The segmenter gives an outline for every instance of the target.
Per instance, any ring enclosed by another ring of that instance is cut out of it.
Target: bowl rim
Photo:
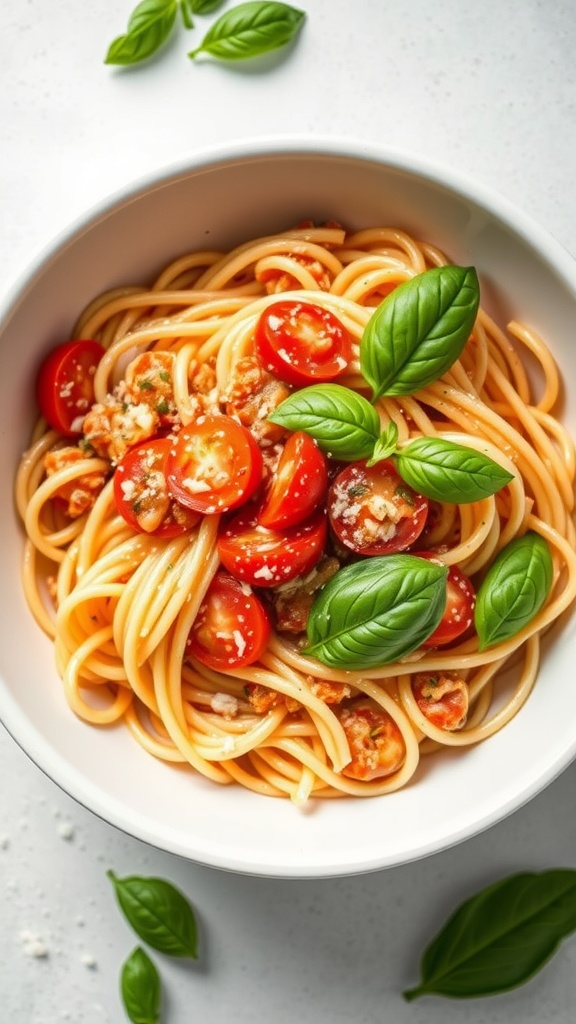
[[[188,175],[235,163],[278,158],[325,157],[381,165],[440,186],[487,210],[532,249],[537,248],[546,261],[572,292],[576,303],[576,262],[568,250],[534,218],[497,191],[469,175],[413,152],[347,136],[270,135],[260,136],[204,147],[185,158],[157,167],[113,190],[72,220],[35,251],[24,266],[7,282],[0,297],[0,331],[53,257],[101,219],[144,194]],[[515,791],[471,824],[467,821],[443,837],[435,836],[400,858],[382,853],[380,858],[341,864],[330,869],[293,864],[285,866],[254,864],[226,855],[199,856],[174,839],[162,840],[140,819],[127,826],[121,803],[102,794],[47,743],[9,692],[0,687],[1,722],[19,747],[43,773],[84,808],[121,831],[160,849],[211,867],[263,877],[290,878],[325,878],[370,872],[419,860],[458,844],[488,829],[533,799],[567,768],[576,756],[576,736],[571,749],[564,749],[547,762],[547,767],[519,793]]]

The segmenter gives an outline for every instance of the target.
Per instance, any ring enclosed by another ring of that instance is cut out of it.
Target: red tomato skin
[[[180,432],[174,442],[167,463],[167,481],[170,494],[183,505],[204,514],[214,514],[234,510],[252,497],[262,481],[263,463],[261,451],[249,430],[225,414],[203,416]],[[201,489],[204,485],[203,468],[209,479],[215,463],[219,463],[219,470],[225,475],[221,481],[215,481],[212,488],[206,482],[206,489]],[[196,490],[189,483],[196,469],[199,473],[200,489]]]
[[[329,382],[340,376],[347,369],[352,357],[352,342],[348,331],[333,313],[312,303],[285,299],[271,304],[261,313],[255,329],[255,350],[265,368],[285,383],[299,387],[314,383]]]
[[[36,382],[36,400],[42,414],[51,427],[67,437],[80,436],[82,432],[81,421],[94,402],[94,392],[93,379],[96,368],[105,352],[104,347],[97,341],[90,339],[75,339],[56,346],[46,357],[40,367]]]
[[[218,540],[218,551],[221,562],[230,573],[238,579],[256,587],[265,588],[278,586],[311,571],[319,559],[325,547],[327,536],[327,519],[323,510],[318,510],[304,522],[297,526],[279,531],[269,529],[259,524],[257,509],[247,507],[239,512],[221,528]]]
[[[137,531],[150,535],[168,538],[179,536],[191,530],[198,522],[200,518],[199,514],[183,506],[178,506],[174,499],[170,499],[170,505],[165,520],[155,529],[150,531],[142,527],[130,501],[126,496],[125,486],[130,481],[137,485],[142,482],[152,468],[166,476],[166,465],[172,442],[166,437],[158,437],[138,444],[132,447],[119,462],[115,470],[113,486],[114,497],[117,510],[130,526]]]
[[[303,431],[297,431],[289,437],[281,455],[278,467],[266,495],[258,516],[259,524],[271,529],[282,529],[294,527],[308,518],[325,499],[328,483],[328,469],[327,460],[314,440]]]
[[[443,617],[436,629],[423,643],[422,647],[431,648],[446,645],[463,636],[473,624],[476,599],[475,589],[469,577],[456,564],[448,567],[448,573],[446,581],[447,591],[447,597],[446,606]],[[417,556],[443,564],[441,559],[433,552],[412,552]]]
[[[331,527],[339,541],[347,548],[362,556],[389,554],[407,550],[417,539],[424,528],[428,514],[429,503],[426,497],[417,493],[403,481],[390,460],[382,460],[369,468],[364,461],[351,463],[338,473],[331,485],[328,494],[328,511]],[[385,508],[389,504],[394,511],[397,521],[390,520]],[[387,519],[391,523],[387,532],[384,528]],[[379,536],[376,530],[379,525],[382,530]]]
[[[271,632],[270,620],[267,611],[258,596],[226,572],[218,571],[210,584],[187,639],[186,652],[207,667],[219,671],[229,671],[244,667],[258,660],[266,648]]]

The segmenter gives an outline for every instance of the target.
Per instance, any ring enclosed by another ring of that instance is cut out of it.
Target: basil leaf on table
[[[458,504],[474,502],[494,494],[513,479],[512,475],[487,456],[477,450],[437,437],[420,437],[409,443],[396,454],[394,459],[397,470],[407,484],[423,495],[435,500]]]
[[[331,667],[360,670],[392,662],[414,651],[438,626],[445,608],[447,567],[407,554],[372,557],[343,567],[327,582],[314,601],[307,624],[308,643],[303,652]]]
[[[161,995],[161,981],[156,967],[148,955],[141,947],[136,947],[124,963],[121,970],[120,981],[122,1000],[129,1020],[134,1024],[158,1024],[160,1011]]]
[[[562,940],[576,929],[576,870],[556,869],[540,873],[517,873],[487,887],[461,905],[449,919],[425,952],[422,960],[420,984],[404,992],[404,997],[409,1001],[425,994],[434,994],[457,998],[472,998],[502,993],[518,986],[533,976],[553,954]]]
[[[132,876],[121,879],[116,876],[113,871],[108,871],[108,876],[112,881],[119,904],[126,918],[138,936],[154,949],[171,956],[197,958],[197,927],[194,913],[190,904],[183,894],[170,883],[161,878]]]
[[[279,48],[291,41],[302,27],[305,17],[304,12],[284,3],[254,0],[251,2],[241,3],[224,12],[209,29],[198,47],[189,52],[188,56],[194,58],[203,52],[222,60],[234,61],[251,58]]]
[[[365,327],[360,345],[360,365],[363,376],[372,387],[374,401],[383,396],[412,394],[441,377],[459,357],[472,331],[479,305],[479,283],[475,268],[449,265],[432,268],[401,284],[378,306]]]
[[[523,536],[512,541],[501,551],[489,569],[478,590],[474,615],[480,650],[509,639],[514,636],[533,619],[547,599],[552,585],[553,575],[552,557],[546,541],[534,532],[528,532]]]
[[[110,44],[105,59],[105,64],[131,65],[147,59],[165,43],[173,29],[179,4],[177,0],[140,0],[130,16],[126,34],[118,37]]]
[[[188,6],[193,14],[204,15],[211,13],[218,9],[219,7],[223,6],[224,0],[186,0]]]
[[[315,439],[322,451],[336,459],[344,461],[353,461],[370,456],[380,435],[380,419],[374,407],[358,393],[339,384],[319,384],[304,388],[295,392],[278,405],[268,419],[273,422],[293,431],[303,430]]]

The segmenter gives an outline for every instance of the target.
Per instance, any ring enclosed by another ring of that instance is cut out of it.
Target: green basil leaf
[[[360,670],[392,662],[414,651],[434,630],[441,620],[446,604],[446,567],[409,554],[374,556],[351,564],[339,570],[320,591],[311,608],[307,626],[308,644],[304,651],[329,666]]]
[[[344,461],[353,461],[370,456],[380,435],[380,422],[378,414],[372,405],[358,393],[339,384],[318,384],[296,391],[281,403],[267,419],[292,431],[303,430],[315,439],[321,449],[331,457]]]
[[[398,429],[395,423],[391,421],[376,441],[372,454],[367,460],[367,467],[372,466],[383,460],[387,459],[396,451],[398,435]]]
[[[224,0],[187,0],[190,9],[193,14],[205,15],[213,12],[223,5]]]
[[[156,967],[145,951],[140,947],[136,947],[122,966],[120,979],[122,1000],[128,1017],[132,1024],[158,1024],[160,1011],[161,995],[161,981]]]
[[[281,47],[291,41],[302,27],[305,17],[305,13],[285,3],[260,1],[237,4],[226,12],[211,26],[199,46],[188,54],[192,58],[203,52],[222,60],[234,61],[251,58]]]
[[[124,65],[131,65],[145,60],[159,49],[169,36],[174,26],[178,5],[177,0],[141,0],[130,15],[126,34],[115,39],[110,45],[105,58],[105,64]]]
[[[428,993],[457,998],[471,998],[491,995],[508,991],[527,981],[548,961],[564,938],[576,930],[576,870],[556,869],[540,873],[521,873],[510,876],[484,889],[461,905],[449,919],[425,952],[421,966],[421,983],[403,993],[408,1001]]]
[[[500,552],[485,576],[478,590],[474,615],[480,650],[509,639],[514,636],[531,621],[545,602],[550,592],[553,578],[553,562],[547,543],[541,536],[533,532],[528,532],[523,536],[512,541]]]
[[[414,393],[442,376],[459,357],[473,329],[479,303],[479,283],[475,268],[450,265],[429,269],[397,287],[377,308],[366,325],[360,344],[360,364],[362,373],[373,390],[373,401],[384,395],[400,395]]]
[[[119,904],[125,916],[138,936],[156,950],[171,956],[197,958],[197,927],[194,913],[190,904],[180,891],[167,881],[160,878],[132,876],[120,879],[112,871],[108,871],[108,876],[112,881]]]
[[[474,502],[494,494],[513,479],[512,475],[487,456],[477,450],[437,437],[421,437],[411,442],[399,451],[394,458],[396,468],[404,480],[418,492],[434,500],[458,504]]]

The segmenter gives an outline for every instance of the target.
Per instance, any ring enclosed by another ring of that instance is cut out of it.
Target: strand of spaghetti
[[[439,381],[422,390],[420,398],[443,415],[447,415],[472,436],[480,431],[498,448],[516,463],[539,504],[543,519],[553,516],[548,496],[555,488],[553,479],[546,468],[524,438],[500,417],[492,413],[484,403]]]
[[[22,559],[22,584],[24,596],[28,607],[38,625],[49,638],[54,639],[56,632],[53,612],[48,612],[39,590],[38,582],[37,549],[30,539],[25,540]]]
[[[407,233],[399,229],[384,227],[362,229],[351,233],[346,237],[346,247],[367,250],[378,249],[391,243],[396,251],[400,250],[405,256],[408,262],[413,268],[415,273],[423,272],[426,268],[426,258],[420,244]]]
[[[273,737],[286,714],[286,708],[274,708],[269,712],[241,736],[236,736],[223,732],[221,736],[213,737],[214,743],[203,743],[199,740],[196,744],[196,751],[207,761],[226,761],[240,757],[257,748]]]
[[[202,775],[220,784],[227,784],[232,781],[231,776],[221,767],[200,757],[194,745],[190,740],[188,728],[181,709],[173,707],[172,698],[175,690],[169,684],[168,664],[170,657],[170,632],[152,652],[150,662],[153,676],[155,696],[159,715],[172,741],[188,763]]]
[[[39,485],[44,474],[44,457],[60,440],[60,435],[55,431],[51,430],[41,434],[31,444],[20,460],[15,477],[15,503],[21,519],[25,521],[27,507],[31,497]],[[38,429],[45,430],[45,421],[39,421]]]
[[[530,404],[531,398],[531,388],[526,369],[519,355],[508,334],[481,308],[478,313],[477,322],[485,331],[489,344],[490,362],[500,368],[501,372],[505,373],[513,383],[521,399],[526,404]],[[510,325],[507,329],[510,333]]]
[[[135,741],[148,753],[160,760],[180,764],[185,763],[185,758],[170,740],[161,739],[150,732],[144,725],[138,715],[134,701],[126,710],[124,714],[124,721]]]
[[[480,725],[451,732],[434,726],[420,710],[412,692],[409,676],[399,677],[399,693],[402,703],[411,719],[415,722],[419,729],[432,739],[447,746],[464,746],[478,743],[502,729],[518,712],[525,703],[532,691],[539,667],[540,646],[538,636],[534,635],[527,639],[524,649],[525,665],[513,693],[504,706],[491,717]]]
[[[283,797],[287,794],[277,786],[273,785],[259,774],[247,771],[243,764],[230,760],[225,764],[231,780],[246,789],[258,795],[270,797]],[[252,765],[253,757],[251,754],[247,759],[248,763]]]
[[[216,543],[219,515],[204,516],[199,527],[194,542],[189,538],[188,546],[175,564],[175,573],[168,571],[158,587],[157,596],[148,604],[148,613],[142,624],[140,632],[142,643],[139,657],[142,661],[149,657],[154,648],[168,631],[185,605],[187,609],[181,651],[176,651],[176,637],[174,643],[179,678],[186,640],[192,623],[195,619],[207,588],[219,565]]]
[[[344,295],[349,299],[355,299],[354,291],[358,289],[357,295],[369,294],[372,288],[362,288],[360,282],[372,280],[372,274],[377,284],[372,287],[377,287],[383,284],[402,282],[412,276],[405,264],[397,260],[387,259],[377,254],[359,256],[349,262],[339,253],[340,258],[344,264],[343,268],[335,277],[330,287],[331,293],[335,295]]]
[[[510,384],[496,367],[492,365],[491,374],[497,382],[499,389],[505,396],[511,408],[526,432],[543,463],[546,467],[555,481],[566,507],[570,509],[574,507],[574,496],[572,488],[560,455],[532,413],[531,408],[519,400]]]
[[[89,654],[111,635],[111,626],[97,631],[79,646],[68,661],[62,676],[66,697],[71,708],[79,717],[94,724],[102,725],[111,723],[121,719],[126,709],[133,699],[133,693],[129,687],[118,687],[116,693],[112,693],[106,682],[101,683],[98,688],[99,695],[109,693],[111,698],[110,703],[105,707],[95,707],[87,703],[81,696],[81,672],[82,666]]]
[[[508,324],[508,331],[534,355],[540,364],[544,379],[545,387],[543,394],[537,403],[533,403],[540,412],[549,412],[557,402],[560,390],[560,379],[556,364],[550,352],[539,335],[514,320]]]
[[[358,689],[369,697],[386,711],[394,721],[400,730],[406,751],[403,766],[394,775],[406,782],[412,777],[418,767],[419,757],[419,745],[410,718],[393,698],[387,693],[386,689],[365,678],[357,682]]]
[[[295,232],[288,232],[274,236],[265,236],[236,247],[206,270],[204,274],[197,280],[196,285],[199,289],[220,289],[231,280],[242,275],[263,257],[278,253],[289,253],[312,260],[316,260],[334,274],[341,268],[340,262],[322,243],[330,239],[336,244],[343,240],[344,232],[340,229],[317,229],[306,234]]]
[[[306,678],[299,674],[268,650],[263,654],[261,661],[264,666],[276,675],[276,680],[281,677],[291,680],[300,693],[299,701],[303,704],[311,718],[336,771],[340,770],[350,761],[351,757],[347,737],[337,717],[324,701],[316,697],[311,691]],[[277,681],[273,688],[277,688]]]

